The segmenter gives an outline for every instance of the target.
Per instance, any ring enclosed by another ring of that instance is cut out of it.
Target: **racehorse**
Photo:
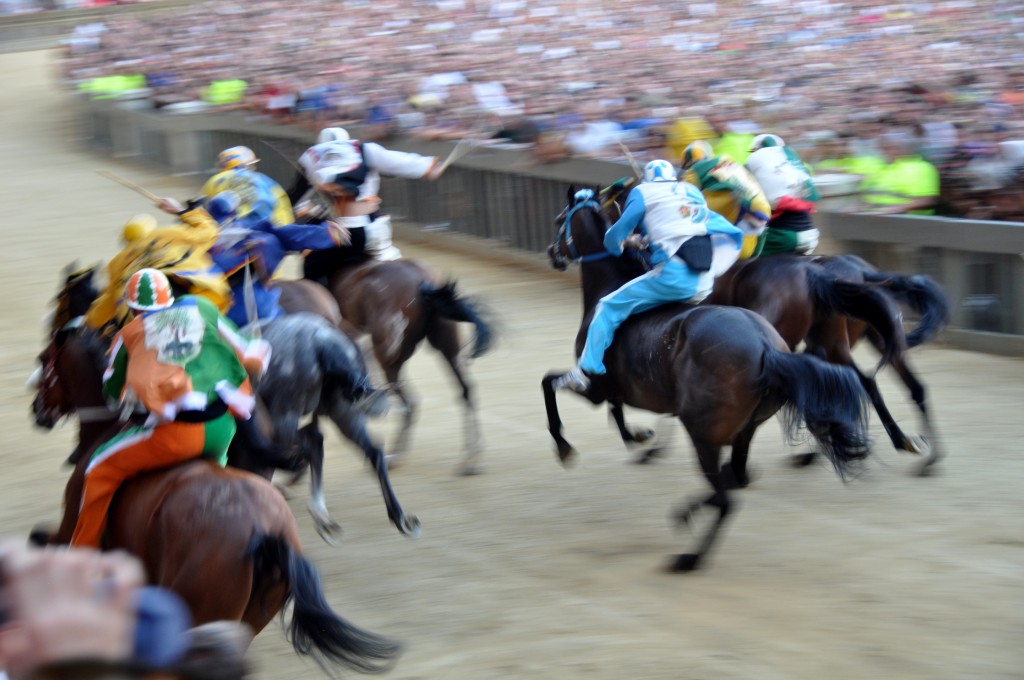
[[[907,373],[905,351],[935,334],[948,318],[947,304],[938,286],[925,277],[880,276],[863,260],[846,256],[838,258],[813,258],[795,255],[778,255],[739,262],[715,281],[714,290],[704,303],[738,306],[757,312],[768,320],[794,351],[803,341],[808,351],[832,363],[849,366],[855,370],[895,449],[915,453],[928,453],[918,471],[923,475],[940,456],[934,430],[923,406],[923,389],[913,377],[904,378],[925,418],[926,440],[905,434],[890,413],[874,378],[859,369],[852,358],[852,348],[861,335],[870,330],[869,336],[882,355],[878,368],[890,363],[902,377]],[[605,191],[603,207],[613,214],[620,211],[631,186],[617,182]],[[921,315],[921,323],[908,337],[904,335],[901,313],[894,299],[907,303]],[[629,431],[624,422],[621,407],[613,406],[612,414],[626,442],[642,440],[650,433]],[[813,453],[795,457],[798,464],[805,465],[813,461]],[[856,337],[847,332],[848,325],[860,333]]]
[[[803,419],[841,476],[845,476],[852,462],[867,456],[865,395],[853,370],[847,367],[832,365],[807,354],[793,354],[778,332],[759,315],[738,307],[667,304],[631,317],[618,330],[605,358],[607,376],[596,376],[584,396],[595,404],[609,401],[678,417],[689,435],[712,493],[685,506],[676,516],[678,522],[687,522],[705,505],[718,510],[718,515],[693,552],[676,556],[671,568],[676,571],[690,571],[700,565],[732,509],[731,489],[744,487],[750,482],[746,466],[751,441],[758,427],[784,407],[792,425]],[[604,249],[603,240],[608,223],[593,195],[571,189],[561,228],[549,252],[559,258],[581,262],[584,314],[575,347],[579,356],[596,306],[601,298],[642,272],[643,266],[629,257],[614,258]],[[563,464],[576,454],[563,435],[553,384],[564,374],[552,371],[542,381],[550,432]],[[731,460],[723,467],[720,460],[722,447],[731,445]]]
[[[930,278],[923,275],[907,276],[889,272],[882,272],[862,258],[847,254],[815,258],[817,262],[828,271],[846,280],[868,283],[878,288],[912,310],[919,318],[917,325],[907,336],[907,348],[913,348],[931,341],[948,323],[950,313],[948,300],[941,287]],[[934,464],[944,456],[944,450],[929,413],[924,385],[910,367],[906,355],[900,353],[892,357],[890,364],[908,390],[921,416],[928,454],[917,471],[922,475],[928,474]],[[854,346],[863,336],[880,352],[881,340],[875,330],[856,319],[833,319],[832,334],[846,332],[849,346]],[[900,431],[879,394],[877,400],[871,399],[891,439]]]
[[[363,672],[386,671],[401,652],[400,646],[387,638],[359,629],[333,612],[325,598],[316,568],[302,553],[296,522],[284,498],[267,480],[248,472],[199,460],[144,474],[124,483],[110,509],[104,548],[126,550],[142,560],[150,582],[178,593],[189,607],[196,625],[218,620],[243,621],[258,634],[291,599],[293,606],[288,634],[296,653],[310,656],[326,669],[329,661]],[[62,327],[44,353],[47,362],[34,404],[38,422],[45,424],[76,409],[92,408],[102,385],[100,362],[106,344],[93,334]],[[76,523],[84,475],[91,456],[82,454],[65,489],[63,522],[54,534],[33,531],[32,540],[38,544],[63,544],[69,541]],[[86,454],[118,431],[117,416],[111,412],[105,428],[82,428],[80,446]]]
[[[343,319],[341,328],[354,337],[367,336],[371,339],[374,357],[382,369],[390,389],[402,404],[402,422],[397,439],[389,456],[391,463],[399,463],[407,452],[412,425],[416,414],[416,404],[403,384],[399,373],[424,338],[440,352],[460,386],[464,410],[465,450],[457,471],[462,474],[475,474],[481,471],[479,460],[482,443],[473,389],[466,377],[457,322],[473,323],[476,335],[470,357],[477,358],[489,350],[492,340],[492,329],[478,305],[457,293],[455,281],[443,282],[435,273],[413,258],[389,261],[370,261],[343,268],[331,276],[328,287],[337,300]]]
[[[421,534],[419,519],[404,512],[391,486],[383,451],[374,443],[367,430],[366,414],[382,415],[384,401],[370,398],[366,405],[352,403],[352,379],[364,382],[363,388],[368,386],[365,363],[355,345],[331,320],[339,316],[335,301],[321,285],[307,281],[294,281],[281,287],[289,292],[281,295],[291,304],[311,312],[290,314],[263,324],[260,329],[273,348],[270,366],[257,387],[257,407],[271,424],[270,439],[293,468],[305,461],[311,469],[311,494],[308,507],[318,534],[332,544],[342,528],[329,515],[323,496],[323,438],[318,429],[318,415],[328,416],[346,438],[361,449],[377,475],[389,519],[404,534],[415,538]],[[51,334],[54,339],[40,357],[45,380],[53,371],[46,368],[66,335],[62,331],[75,329],[75,320],[85,313],[97,293],[92,284],[94,269],[72,272],[68,267],[63,290],[57,296]],[[271,480],[275,467],[266,457],[251,450],[241,436],[234,437],[229,452],[229,464]],[[118,414],[108,409],[99,390],[77,396],[85,403],[77,412],[82,428],[106,429]],[[52,408],[36,407],[38,425],[51,427],[57,419]],[[299,420],[311,415],[311,422],[299,430]],[[68,414],[67,404],[58,410]],[[83,450],[80,444],[72,458]]]

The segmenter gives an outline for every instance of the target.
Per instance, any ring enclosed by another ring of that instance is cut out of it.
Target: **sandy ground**
[[[468,479],[452,475],[462,446],[456,392],[438,357],[426,348],[408,365],[408,376],[423,405],[411,459],[392,478],[403,505],[423,520],[423,538],[407,540],[388,525],[375,482],[353,448],[331,432],[328,438],[327,501],[346,531],[340,548],[329,547],[316,536],[305,510],[306,490],[295,489],[291,502],[334,609],[355,623],[403,640],[409,646],[391,678],[504,678],[947,679],[1024,677],[1024,459],[1021,454],[1024,362],[941,348],[917,350],[913,359],[928,387],[949,456],[932,479],[911,477],[913,459],[891,452],[876,425],[877,454],[864,477],[845,485],[825,466],[795,471],[784,464],[787,451],[773,420],[754,441],[752,462],[761,472],[705,571],[683,576],[663,572],[669,554],[685,548],[691,536],[671,529],[667,513],[685,497],[706,493],[687,440],[677,433],[670,457],[652,466],[633,466],[603,413],[570,396],[561,399],[569,435],[583,457],[571,471],[559,467],[546,431],[539,381],[548,368],[568,368],[580,305],[573,280],[405,243],[404,251],[456,277],[464,290],[482,298],[501,318],[501,344],[472,367],[486,439],[486,474]],[[39,520],[56,520],[73,426],[48,434],[32,427],[23,383],[42,344],[41,316],[68,261],[95,262],[112,255],[120,223],[148,207],[144,200],[92,172],[109,168],[161,193],[185,197],[200,181],[92,155],[77,141],[60,92],[52,85],[52,53],[0,55],[0,159],[5,210],[0,288],[4,293],[0,372],[0,462],[0,532],[21,535]],[[315,666],[296,657],[276,625],[259,636],[251,652],[261,678],[318,677]],[[905,392],[886,378],[882,386],[897,416],[914,430]],[[394,423],[386,421],[375,430],[389,440]],[[637,423],[654,423],[652,415],[629,413]]]

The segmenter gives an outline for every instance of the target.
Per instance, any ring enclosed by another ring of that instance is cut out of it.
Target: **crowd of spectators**
[[[620,140],[641,160],[658,156],[677,161],[683,146],[695,136],[772,132],[783,136],[811,165],[835,155],[869,156],[881,134],[909,137],[942,174],[943,187],[956,190],[944,203],[949,214],[993,218],[991,193],[1010,185],[1023,158],[1016,140],[1024,139],[1024,5],[1013,0],[880,3],[874,0],[723,0],[703,2],[617,0],[219,0],[153,18],[112,21],[71,38],[63,68],[69,82],[86,89],[99,78],[141,73],[151,105],[171,111],[233,106],[283,122],[317,127],[326,122],[363,125],[375,138],[399,134],[451,139],[485,131],[514,144],[531,145],[539,162],[571,156],[621,157]]]

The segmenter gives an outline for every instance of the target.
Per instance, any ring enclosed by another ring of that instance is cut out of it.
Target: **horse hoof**
[[[415,516],[407,517],[403,515],[402,517],[396,525],[400,532],[411,539],[417,539],[421,536],[422,530],[420,520]]]
[[[31,530],[28,539],[28,545],[35,547],[45,547],[51,543],[51,533],[46,526],[37,526]]]
[[[565,467],[568,467],[575,463],[578,456],[578,454],[572,446],[567,445],[563,446],[559,446],[557,451],[559,460]]]
[[[340,538],[342,534],[342,528],[337,522],[333,521],[325,522],[315,521],[317,534],[327,543],[332,546],[337,546],[340,542]]]
[[[810,453],[796,454],[791,457],[791,463],[793,467],[806,467],[812,464],[816,457],[816,453],[812,452]]]
[[[645,465],[654,462],[656,459],[664,457],[664,451],[659,447],[655,447],[643,451],[634,461],[635,464],[640,465]]]
[[[474,476],[482,474],[485,470],[485,466],[479,463],[466,463],[459,466],[456,473],[460,476]]]
[[[386,454],[384,458],[386,464],[389,471],[400,467],[403,461],[403,456],[400,454]]]
[[[920,477],[930,477],[935,475],[937,471],[935,464],[938,459],[929,459],[920,464],[916,469],[915,476]]]
[[[656,435],[655,431],[652,429],[636,430],[632,433],[633,441],[638,444],[646,444],[654,440]]]
[[[679,554],[670,566],[670,571],[677,573],[688,572],[693,571],[699,568],[700,556],[695,554]]]
[[[909,453],[920,455],[925,455],[930,453],[931,449],[930,445],[927,439],[921,436],[907,436],[904,442],[903,449]]]

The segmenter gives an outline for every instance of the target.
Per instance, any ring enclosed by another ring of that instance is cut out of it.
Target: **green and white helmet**
[[[146,268],[138,271],[130,278],[126,288],[126,303],[129,308],[139,311],[152,311],[167,308],[175,302],[168,279],[161,271],[151,268]]]

